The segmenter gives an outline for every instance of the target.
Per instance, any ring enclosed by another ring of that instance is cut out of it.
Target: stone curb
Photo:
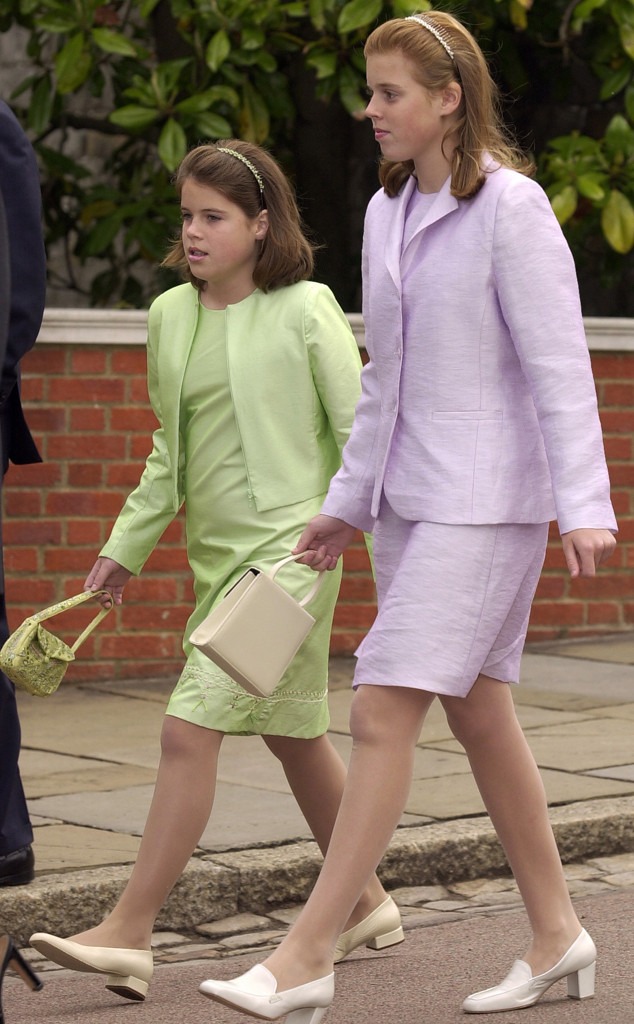
[[[313,841],[193,857],[157,919],[157,929],[178,931],[241,913],[266,914],[279,907],[306,901],[318,873],[322,857]],[[379,874],[387,888],[453,883],[508,872],[505,856],[489,820],[480,817],[398,829],[382,862]],[[87,928],[102,918],[117,899],[129,876],[130,866],[100,868],[38,877],[31,885],[0,890],[0,923],[23,946],[34,931],[48,931],[65,936]],[[634,851],[634,796],[569,804],[549,810],[563,862]]]

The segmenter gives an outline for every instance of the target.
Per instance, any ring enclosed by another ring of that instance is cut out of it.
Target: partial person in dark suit
[[[41,219],[41,196],[38,167],[32,146],[15,116],[6,103],[0,100],[0,190],[6,222],[6,239],[9,245],[2,244],[0,251],[0,329],[6,324],[6,337],[0,382],[0,480],[4,477],[10,461],[16,464],[36,463],[41,459],[25,420],[20,400],[19,379],[19,361],[33,346],[39,332],[45,304],[46,280],[46,262]],[[21,734],[13,684],[0,672],[0,886],[27,884],[34,876],[33,834],[18,766]],[[0,531],[0,645],[8,637],[1,536]]]

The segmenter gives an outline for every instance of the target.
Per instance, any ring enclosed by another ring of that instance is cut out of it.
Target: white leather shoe
[[[140,1001],[145,999],[153,972],[153,956],[152,951],[89,946],[46,933],[34,933],[29,940],[31,945],[50,960],[64,967],[82,972],[107,974],[106,988],[128,999]]]
[[[340,962],[355,949],[364,944],[371,949],[379,950],[404,941],[404,934],[401,921],[401,916],[397,906],[392,898],[388,896],[386,900],[360,922],[340,935],[336,945],[333,958],[335,963]]]
[[[258,964],[243,975],[229,981],[207,980],[200,984],[199,992],[217,1002],[263,1020],[275,1020],[288,1014],[286,1024],[319,1024],[334,998],[334,973],[300,986],[278,993],[276,979],[264,965]]]
[[[522,1008],[532,1006],[558,980],[567,978],[568,994],[570,998],[582,999],[594,996],[596,948],[592,939],[584,929],[558,963],[548,971],[534,977],[528,964],[521,960],[515,961],[508,975],[498,986],[472,994],[463,1003],[463,1011],[471,1013],[484,1013]]]

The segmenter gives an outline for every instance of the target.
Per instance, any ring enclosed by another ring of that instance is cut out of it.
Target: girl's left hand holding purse
[[[113,559],[99,556],[84,582],[84,591],[106,591],[110,594],[115,605],[122,605],[123,590],[128,581],[133,574]],[[109,604],[108,598],[105,594],[99,596],[98,600],[106,608]]]

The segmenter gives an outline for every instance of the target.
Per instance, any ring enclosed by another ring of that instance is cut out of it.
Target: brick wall
[[[42,465],[9,468],[4,495],[4,539],[10,621],[13,628],[27,615],[79,590],[127,494],[138,480],[148,449],[154,418],[147,404],[143,345],[47,343],[36,346],[23,363],[23,393],[27,415],[45,461]],[[634,352],[593,352],[593,360],[613,486],[613,496],[621,531],[617,555],[594,581],[569,581],[554,530],[533,611],[529,639],[535,641],[610,633],[634,629],[634,469],[632,443],[634,427]],[[191,580],[185,556],[182,517],[175,519],[147,564],[142,577],[128,584],[125,605],[111,613],[83,649],[85,654],[70,671],[76,680],[176,675],[182,662],[181,637],[192,602]],[[365,548],[360,541],[346,553],[344,577],[332,641],[333,654],[350,654],[374,618],[373,587]],[[83,608],[64,617],[64,624],[72,634],[89,618]]]

